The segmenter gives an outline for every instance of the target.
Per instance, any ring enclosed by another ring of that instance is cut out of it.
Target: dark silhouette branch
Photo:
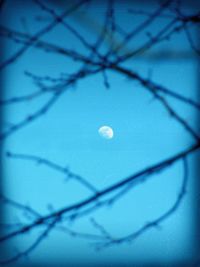
[[[188,180],[188,166],[187,159],[188,158],[184,157],[182,158],[183,162],[184,173],[181,188],[176,200],[169,210],[168,210],[156,219],[152,221],[147,223],[139,229],[133,233],[121,238],[110,238],[110,240],[109,241],[96,243],[95,245],[97,249],[102,249],[115,244],[116,245],[122,243],[133,241],[139,237],[147,231],[152,229],[153,228],[159,228],[161,224],[175,213],[181,204],[186,193],[186,189]]]
[[[60,85],[56,86],[52,88],[52,95],[50,99],[40,108],[35,112],[28,116],[20,122],[12,125],[7,129],[4,132],[0,133],[0,141],[4,140],[6,138],[13,133],[17,131],[31,123],[42,116],[56,103],[63,93],[65,93],[68,88],[73,85],[77,83],[79,80],[84,78],[89,75],[94,74],[100,71],[102,68],[95,70],[84,70],[82,67],[81,70],[80,70],[73,75],[66,81]]]
[[[119,67],[120,66],[111,66],[111,68],[118,71],[132,79],[139,81],[139,82],[142,86],[150,91],[163,105],[171,116],[175,118],[175,120],[179,123],[184,127],[186,131],[192,135],[196,141],[200,140],[200,138],[197,133],[193,130],[186,120],[185,120],[171,107],[166,99],[160,95],[157,91],[161,91],[169,94],[170,92],[170,91],[164,88],[164,89],[160,86],[158,86],[150,81],[146,79],[143,79],[142,77],[135,73],[127,69]],[[176,95],[176,99],[183,100],[184,98],[184,102],[190,103],[191,105],[191,100],[188,101],[188,100],[183,97],[183,99],[181,96],[177,98],[177,96],[176,94],[171,93],[170,96],[174,96]],[[194,104],[192,100],[192,105],[198,108],[199,110],[199,104]]]
[[[3,242],[15,237],[16,236],[26,233],[39,226],[43,224],[47,221],[52,219],[56,217],[61,218],[63,214],[64,215],[71,212],[72,211],[78,211],[101,198],[119,189],[126,185],[132,181],[139,178],[144,175],[147,174],[150,176],[155,173],[163,170],[167,167],[182,159],[199,149],[200,145],[200,143],[196,143],[196,144],[185,150],[167,159],[145,169],[124,179],[121,181],[110,186],[86,199],[75,204],[64,208],[50,214],[46,216],[42,217],[34,222],[24,227],[5,236],[0,237],[0,242]]]
[[[14,54],[0,65],[0,71],[6,67],[13,63],[19,58],[36,42],[42,37],[49,32],[53,30],[61,21],[57,19],[55,19],[45,27],[38,32],[30,38],[26,44]],[[60,17],[63,18],[68,16],[73,13],[73,12],[79,8],[89,0],[81,0],[76,4],[64,11]]]
[[[65,167],[63,167],[55,163],[43,158],[35,156],[22,154],[17,154],[9,152],[7,152],[7,157],[15,159],[19,159],[32,161],[37,163],[38,164],[43,164],[52,169],[65,175],[66,178],[75,180],[81,184],[92,192],[94,193],[98,193],[98,190],[89,182],[85,179],[79,175],[72,172],[67,168]]]
[[[33,244],[23,251],[22,252],[18,252],[16,255],[9,259],[3,260],[5,261],[0,261],[0,264],[3,265],[12,263],[17,261],[23,257],[27,257],[42,241],[46,239],[46,238],[50,233],[56,224],[59,220],[59,217],[57,217],[53,219],[51,223],[46,226],[44,231],[39,235],[33,243]]]

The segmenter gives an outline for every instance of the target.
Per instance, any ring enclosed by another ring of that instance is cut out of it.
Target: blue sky
[[[33,123],[13,134],[7,139],[3,150],[23,154],[28,154],[43,157],[63,166],[67,166],[71,171],[80,175],[96,186],[100,190],[148,166],[168,157],[192,144],[192,139],[167,113],[160,103],[134,81],[129,80],[113,72],[107,72],[110,88],[105,88],[102,75],[94,75],[82,80],[75,86],[69,88],[48,112]],[[55,231],[30,256],[32,262],[78,262],[91,263],[115,262],[128,263],[165,261],[169,263],[182,259],[188,259],[193,256],[193,201],[192,194],[194,189],[195,177],[192,172],[189,183],[187,195],[177,212],[164,223],[161,230],[154,229],[146,233],[134,242],[96,252],[91,245],[91,241],[74,238]],[[176,198],[180,188],[183,171],[182,164],[178,163],[162,173],[154,176],[146,182],[138,185],[111,207],[105,207],[68,225],[73,229],[82,232],[98,233],[90,222],[90,217],[94,218],[100,223],[114,236],[120,237],[137,229],[147,222],[152,220],[171,207]],[[43,214],[47,214],[50,207],[57,209],[83,199],[92,193],[73,180],[66,182],[64,176],[43,165],[39,165],[29,161],[4,158],[4,190],[7,196],[20,202],[31,206]],[[30,49],[18,62],[5,70],[4,97],[28,94],[38,89],[30,78],[24,75],[24,71],[29,71],[36,75],[58,77],[64,73],[70,73],[79,68],[80,64],[58,56],[35,49]],[[153,60],[142,57],[127,62],[125,66],[130,68],[147,78],[150,72],[153,80],[187,96],[195,98],[197,94],[197,62],[191,57],[187,62],[183,59],[178,60],[170,59]],[[9,8],[9,2],[7,12],[13,15],[5,22],[12,27],[16,26],[23,31],[22,18],[27,18],[26,24],[30,32],[36,32],[43,24],[34,20],[34,16],[41,13],[35,6],[31,8],[18,6],[18,15]],[[13,105],[6,108],[4,115],[5,121],[16,123],[45,103],[50,96],[46,95],[36,100]],[[77,40],[65,31],[62,27],[58,27],[49,35],[43,38],[67,47],[84,51]],[[168,49],[174,51],[189,50],[183,36],[175,36],[176,47],[171,47],[170,42],[153,49],[152,53]],[[196,123],[196,116],[195,111],[170,99],[170,103],[195,127]],[[121,19],[121,24],[128,28],[132,17],[125,12],[128,7],[118,5],[117,14]],[[110,140],[103,139],[98,133],[98,128],[103,125],[110,125],[114,131],[114,138]],[[101,22],[104,5],[90,7],[87,15]],[[23,241],[17,239],[11,246],[23,248],[37,232],[24,237]],[[94,35],[93,30],[79,26],[81,33],[85,31],[84,36],[89,38]],[[16,50],[16,44],[5,43],[7,55]],[[19,219],[9,208],[6,216],[12,220]],[[69,21],[77,27],[78,19],[73,17]],[[151,29],[155,31],[159,29],[160,24],[154,24]],[[143,41],[145,37],[141,35],[134,45]],[[141,18],[137,16],[134,20],[139,23]]]

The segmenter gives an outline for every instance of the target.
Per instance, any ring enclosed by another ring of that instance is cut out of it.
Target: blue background
[[[70,87],[47,113],[34,122],[13,134],[6,141],[2,151],[40,156],[63,166],[67,166],[71,171],[80,175],[96,186],[100,190],[148,166],[175,154],[193,143],[192,139],[177,122],[172,119],[160,103],[146,90],[133,81],[113,72],[107,72],[110,88],[105,88],[101,74],[93,75],[83,79],[74,86]],[[195,254],[195,195],[196,175],[194,165],[196,157],[192,156],[189,161],[191,171],[187,193],[179,209],[161,225],[161,229],[152,229],[131,243],[116,245],[101,251],[95,251],[92,241],[72,237],[54,230],[50,235],[30,256],[31,262],[35,263],[58,264],[69,262],[76,264],[118,263],[127,264],[152,263],[160,262],[168,264],[191,259]],[[120,237],[135,231],[147,222],[156,218],[171,207],[176,199],[180,189],[183,173],[182,165],[180,162],[158,175],[154,175],[144,183],[140,183],[120,199],[112,206],[107,206],[66,225],[79,232],[98,234],[98,230],[94,228],[90,222],[90,218],[95,218],[113,236]],[[73,179],[67,182],[64,176],[45,166],[24,160],[8,159],[4,157],[3,163],[4,167],[3,190],[7,196],[20,202],[29,205],[42,214],[47,214],[53,209],[59,209],[91,195],[88,189],[84,188]],[[178,34],[170,41],[162,43],[145,54],[128,61],[125,65],[145,77],[150,77],[154,81],[193,99],[197,99],[197,61],[192,53],[184,35]],[[81,64],[54,54],[31,48],[14,64],[5,70],[4,98],[28,94],[38,89],[30,78],[23,74],[25,70],[37,75],[56,78],[80,69]],[[7,0],[3,21],[12,28],[33,34],[49,22],[49,17],[34,5],[16,1],[16,5]],[[104,19],[105,3],[101,2],[82,9],[70,17],[67,21],[77,28],[84,37],[93,42]],[[35,100],[6,106],[4,113],[5,127],[7,122],[16,123],[35,111],[49,99],[51,95],[47,94]],[[56,44],[88,54],[85,48],[63,26],[57,26],[51,33],[45,36],[44,40],[51,41]],[[124,29],[145,20],[144,16],[136,16],[126,11],[134,5],[119,2],[116,6],[116,17]],[[167,97],[171,104],[193,127],[197,129],[197,115],[195,110]],[[15,240],[9,247],[12,253],[14,248],[23,249],[37,236],[39,229],[30,234]],[[103,125],[110,125],[114,131],[114,139],[106,140],[98,135],[98,128]],[[24,221],[23,215],[17,215],[12,208],[6,208],[5,217],[11,221]],[[126,51],[138,46],[147,40],[145,33],[140,35],[125,47]],[[16,43],[5,41],[5,59],[19,48]],[[153,32],[157,31],[166,23],[166,19],[159,19],[148,29]],[[156,55],[163,51],[168,51],[168,56],[156,59]],[[41,22],[35,19],[39,14],[48,20]],[[109,47],[111,41],[108,40],[102,47],[102,51]],[[120,36],[115,35],[113,43],[120,43]],[[142,8],[135,2],[134,8]],[[153,5],[147,7],[151,10],[155,9]],[[175,56],[182,53],[181,58]]]

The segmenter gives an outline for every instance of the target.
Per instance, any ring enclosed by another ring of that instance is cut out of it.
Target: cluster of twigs
[[[81,82],[85,78],[98,74],[102,74],[104,84],[106,88],[110,87],[108,75],[110,71],[137,82],[158,101],[159,101],[170,115],[191,137],[195,141],[192,146],[144,169],[125,178],[120,181],[100,190],[86,179],[64,167],[41,157],[7,152],[5,156],[10,158],[36,162],[63,174],[68,179],[73,179],[89,190],[90,196],[78,202],[55,211],[51,211],[48,215],[42,215],[31,207],[21,204],[2,195],[0,199],[1,203],[11,206],[25,213],[30,222],[25,224],[21,223],[1,224],[2,228],[9,229],[9,233],[3,234],[0,238],[1,244],[41,227],[43,230],[31,246],[13,256],[9,259],[2,259],[1,264],[13,262],[31,253],[45,238],[53,230],[60,230],[72,236],[82,237],[95,240],[96,248],[103,248],[112,245],[134,240],[147,231],[158,226],[178,209],[185,194],[188,176],[188,170],[187,157],[200,148],[200,136],[192,127],[189,122],[173,109],[166,97],[170,97],[189,106],[199,112],[200,108],[199,102],[173,90],[144,77],[124,65],[128,60],[143,54],[161,43],[172,40],[173,36],[179,33],[184,33],[192,50],[199,56],[200,52],[192,35],[192,29],[200,26],[200,11],[197,10],[188,15],[181,6],[181,1],[168,0],[159,5],[153,12],[131,9],[127,11],[132,14],[146,17],[136,28],[133,24],[126,32],[117,20],[115,15],[116,11],[114,0],[107,1],[103,24],[93,43],[82,35],[78,29],[70,24],[66,18],[72,15],[86,5],[93,4],[92,0],[83,0],[69,6],[61,14],[53,9],[47,2],[39,0],[33,0],[34,4],[44,13],[48,15],[48,24],[33,35],[14,29],[2,23],[0,27],[0,36],[7,39],[20,47],[17,51],[0,64],[0,71],[13,66],[26,52],[32,48],[51,53],[70,59],[74,63],[80,65],[79,69],[73,73],[57,78],[53,78],[49,76],[41,77],[29,72],[24,73],[37,85],[37,90],[30,94],[0,99],[1,108],[11,105],[16,105],[21,102],[36,101],[45,94],[50,96],[44,105],[31,114],[25,116],[20,122],[9,124],[0,134],[1,144],[11,135],[43,117],[54,105],[70,87]],[[166,211],[157,218],[142,226],[128,235],[120,238],[115,238],[100,224],[95,219],[91,220],[92,225],[99,231],[99,235],[75,232],[65,226],[64,222],[86,215],[103,206],[113,204],[136,185],[135,181],[140,180],[145,181],[158,172],[164,172],[167,168],[180,161],[183,162],[184,175],[179,194],[170,209]],[[60,44],[56,44],[50,40],[46,42],[45,37],[60,24],[78,40],[85,49],[85,53],[64,47]],[[160,17],[168,20],[158,32],[148,33],[148,38],[136,48],[127,50],[126,47],[152,24],[156,22]],[[121,36],[121,41],[113,45],[113,40],[115,32]],[[9,5],[9,1],[2,1],[1,12]],[[110,38],[110,45],[105,42]],[[106,51],[101,48],[107,46]]]

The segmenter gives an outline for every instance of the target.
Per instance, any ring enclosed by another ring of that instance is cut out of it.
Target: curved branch
[[[59,165],[54,162],[48,160],[41,157],[39,157],[31,155],[19,154],[8,152],[6,153],[7,157],[17,159],[27,160],[35,162],[39,164],[43,164],[50,168],[63,174],[70,179],[74,179],[76,180],[85,187],[94,193],[98,193],[98,190],[89,182],[86,179],[79,175],[72,172],[67,168]]]
[[[188,180],[188,165],[187,161],[186,156],[182,158],[183,162],[183,167],[184,173],[181,188],[176,200],[169,210],[168,210],[156,219],[152,221],[147,223],[139,229],[133,233],[126,236],[122,238],[113,238],[108,241],[100,243],[96,243],[95,245],[98,249],[102,249],[115,244],[115,245],[123,243],[132,241],[136,239],[146,232],[147,231],[153,228],[158,228],[160,225],[162,223],[167,219],[172,216],[179,207],[181,203],[182,202],[186,192],[186,188]]]
[[[150,176],[155,173],[163,170],[167,167],[184,158],[188,155],[196,151],[200,148],[200,142],[199,142],[189,148],[165,160],[146,168],[141,171],[130,176],[123,180],[108,187],[94,195],[74,204],[61,209],[50,214],[46,216],[44,216],[32,223],[27,225],[16,231],[14,231],[4,236],[0,237],[0,242],[4,242],[13,238],[19,235],[26,233],[39,226],[43,224],[47,221],[57,217],[60,218],[64,215],[71,212],[72,211],[78,211],[88,206],[92,203],[122,187],[134,180],[139,178],[144,175],[147,174]]]

